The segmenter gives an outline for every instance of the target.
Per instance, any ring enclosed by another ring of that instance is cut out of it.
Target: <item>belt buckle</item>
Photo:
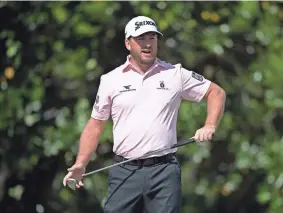
[[[156,157],[152,157],[150,158],[149,158],[145,160],[146,162],[146,166],[151,166],[156,164],[157,162],[158,164],[158,159]]]

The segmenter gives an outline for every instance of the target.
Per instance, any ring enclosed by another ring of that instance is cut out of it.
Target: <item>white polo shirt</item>
[[[181,64],[173,65],[157,59],[154,65],[144,74],[137,73],[127,57],[127,62],[106,74],[102,75],[95,103],[94,103],[91,117],[100,120],[108,120],[110,117],[113,121],[113,152],[126,158],[138,157],[148,152],[172,146],[177,143],[176,126],[179,107],[182,99],[197,102],[201,101],[210,85],[210,81],[195,72],[184,69]],[[177,149],[159,153],[151,156],[159,156],[177,151]]]

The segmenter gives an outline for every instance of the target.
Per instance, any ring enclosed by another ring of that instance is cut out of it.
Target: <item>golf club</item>
[[[191,138],[183,142],[179,142],[170,147],[165,148],[153,151],[151,151],[139,157],[130,158],[130,159],[117,163],[114,164],[106,167],[100,168],[102,169],[95,170],[91,172],[83,174],[83,177],[85,177],[98,172],[114,167],[119,165],[124,164],[131,161],[136,160],[140,158],[143,158],[149,155],[157,153],[162,151],[166,151],[167,150],[176,148],[187,144],[195,142],[195,139],[193,138]],[[75,179],[71,178],[67,181],[67,183],[68,187],[74,190],[76,189],[76,185],[77,181]]]

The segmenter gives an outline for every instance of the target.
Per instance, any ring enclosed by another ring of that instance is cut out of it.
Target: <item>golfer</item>
[[[198,73],[186,69],[180,64],[173,65],[157,58],[158,46],[158,37],[163,35],[158,29],[156,23],[150,17],[138,16],[129,21],[125,28],[125,45],[130,54],[122,65],[102,76],[91,116],[81,135],[79,150],[75,164],[70,168],[63,181],[64,186],[69,179],[73,178],[78,181],[76,187],[79,188],[83,186],[82,179],[86,167],[97,146],[107,120],[111,118],[113,122],[113,149],[115,163],[131,158],[141,156],[148,152],[169,147],[177,143],[176,124],[179,106],[182,100],[194,102],[199,102],[204,99],[207,104],[207,112],[203,127],[197,130],[194,136],[197,142],[210,141],[218,126],[223,114],[226,96],[224,90]],[[181,213],[181,169],[175,155],[176,149],[168,151],[163,152],[111,168],[109,172],[109,186],[104,208],[105,213],[140,213],[144,211],[148,213]]]

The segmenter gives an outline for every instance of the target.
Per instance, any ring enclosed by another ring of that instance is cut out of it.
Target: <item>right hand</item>
[[[67,169],[68,170],[68,174],[64,177],[63,181],[63,185],[66,186],[68,180],[72,178],[76,180],[77,181],[76,188],[79,188],[84,186],[83,182],[82,181],[82,176],[85,172],[85,167],[83,165],[75,164],[73,166]]]

